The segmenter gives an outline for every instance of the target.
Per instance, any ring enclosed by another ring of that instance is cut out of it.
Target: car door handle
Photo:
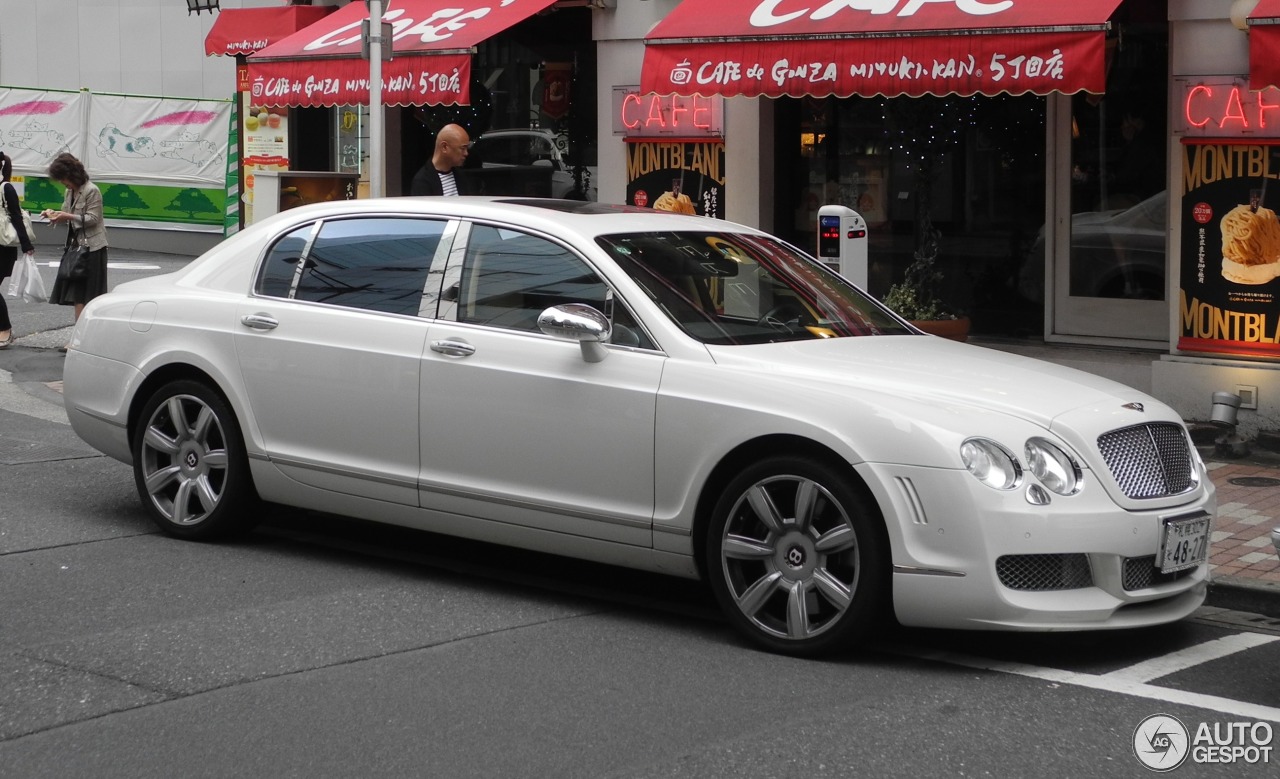
[[[475,347],[465,342],[451,339],[433,341],[430,346],[431,350],[440,353],[455,356],[469,356],[475,353]]]
[[[275,318],[265,314],[253,314],[243,316],[241,320],[242,324],[250,328],[260,330],[271,330],[277,327],[279,323]]]

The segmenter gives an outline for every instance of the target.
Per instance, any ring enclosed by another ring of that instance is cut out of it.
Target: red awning
[[[232,8],[221,10],[205,39],[205,53],[210,56],[217,55],[229,56],[256,52],[318,21],[334,9],[328,6],[280,6],[255,8]]]
[[[1280,86],[1280,0],[1261,0],[1247,18],[1249,54],[1249,85],[1251,90],[1260,90],[1275,86]]]
[[[552,5],[557,0],[449,0],[387,0],[382,19],[393,26],[393,60],[382,63],[383,86],[382,99],[385,105],[468,104],[472,48],[476,45]],[[318,22],[248,57],[248,77],[254,101],[266,106],[325,106],[363,104],[369,101],[369,62],[361,57],[361,23],[369,14],[365,2],[352,2]]]
[[[647,35],[640,90],[662,94],[744,96],[946,95],[1103,92],[1105,84],[1105,35],[1118,0],[802,0],[684,0]]]

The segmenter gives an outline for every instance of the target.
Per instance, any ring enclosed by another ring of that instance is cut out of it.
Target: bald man
[[[455,196],[468,193],[459,187],[459,181],[455,174],[457,168],[461,167],[469,152],[470,138],[465,129],[458,124],[449,124],[442,128],[437,135],[434,153],[429,163],[423,166],[413,178],[410,188],[410,195],[434,195]]]

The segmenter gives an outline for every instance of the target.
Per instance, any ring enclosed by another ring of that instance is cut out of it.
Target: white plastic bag
[[[6,294],[10,297],[21,297],[25,302],[34,303],[41,303],[48,302],[48,294],[32,254],[24,254],[21,260],[15,263]]]

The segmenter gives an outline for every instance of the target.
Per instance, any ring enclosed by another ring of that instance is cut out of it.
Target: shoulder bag
[[[87,243],[83,236],[83,230],[78,230],[72,222],[68,228],[68,237],[58,269],[58,277],[73,281],[78,281],[85,278],[88,274],[89,265],[88,258],[90,251]],[[71,207],[74,208],[74,198]]]
[[[13,186],[6,182],[4,186],[6,191],[0,192],[0,246],[13,247],[20,247],[20,237],[10,217],[8,210],[7,189]],[[29,213],[24,209],[20,209],[25,228],[27,232],[28,240],[34,243],[34,232]]]

